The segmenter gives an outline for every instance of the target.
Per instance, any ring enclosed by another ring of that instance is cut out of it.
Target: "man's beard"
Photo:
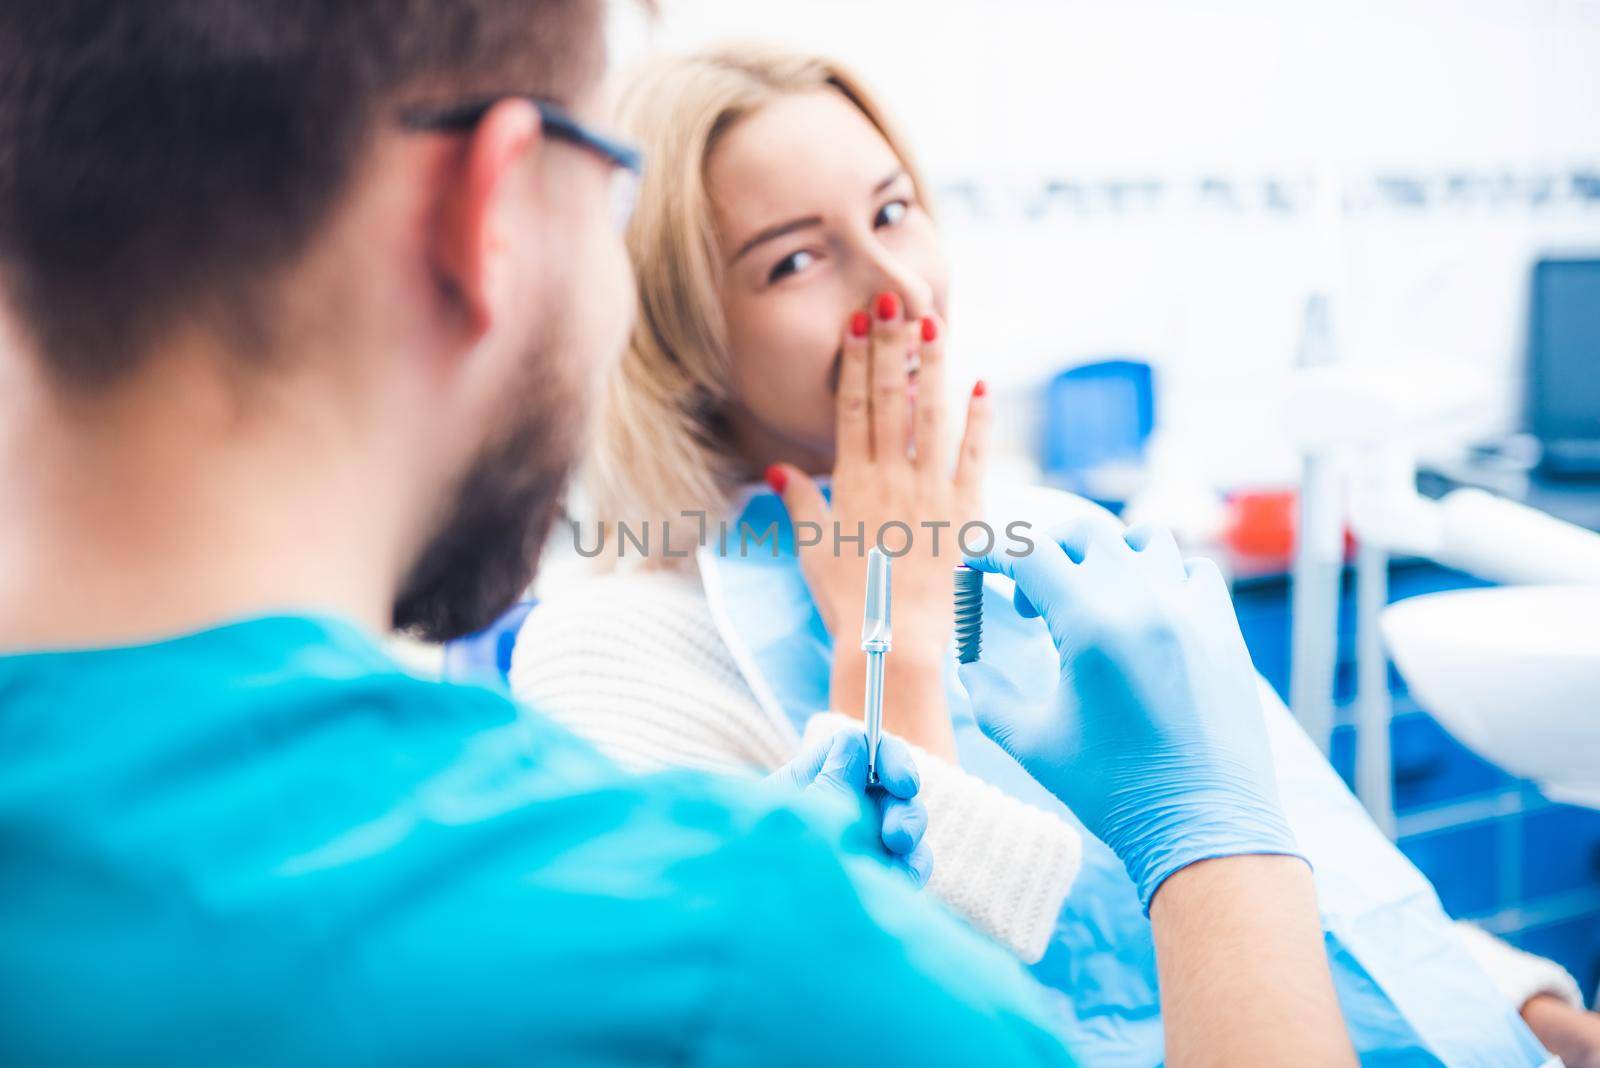
[[[506,428],[497,434],[463,477],[438,530],[418,558],[401,587],[393,609],[393,626],[425,641],[444,642],[482,630],[513,605],[532,580],[541,548],[560,513],[562,498],[581,438],[583,406],[576,390],[531,389],[514,391],[518,408]]]

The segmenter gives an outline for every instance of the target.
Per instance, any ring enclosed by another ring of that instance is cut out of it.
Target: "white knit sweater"
[[[802,744],[791,724],[763,710],[718,631],[698,578],[690,573],[640,572],[603,576],[540,604],[530,615],[516,642],[510,685],[520,699],[584,737],[625,768],[642,771],[678,767],[738,775],[761,774],[786,762]],[[930,815],[927,840],[935,859],[929,891],[1027,962],[1041,958],[1082,857],[1077,831],[1059,818],[1013,798],[944,759],[914,749],[922,781],[921,795]],[[812,719],[806,736],[859,722],[834,713]]]

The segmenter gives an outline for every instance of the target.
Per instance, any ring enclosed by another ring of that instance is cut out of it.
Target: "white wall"
[[[685,47],[729,36],[772,37],[839,56],[860,69],[899,115],[941,195],[940,209],[956,265],[954,344],[971,374],[985,374],[1018,409],[1040,380],[1067,363],[1111,353],[1149,357],[1161,372],[1163,413],[1223,482],[1269,479],[1287,471],[1290,458],[1272,419],[1272,384],[1294,358],[1306,293],[1317,287],[1333,293],[1336,339],[1345,358],[1382,363],[1422,352],[1496,383],[1494,403],[1474,425],[1486,429],[1511,420],[1521,348],[1523,285],[1529,261],[1544,249],[1600,251],[1600,2],[1580,0],[1389,0],[1385,3],[1313,4],[1282,0],[991,1],[981,4],[862,0],[665,0],[662,20],[622,47]],[[1413,207],[1392,191],[1415,186],[1424,203]],[[1045,209],[1047,183],[1069,187]]]

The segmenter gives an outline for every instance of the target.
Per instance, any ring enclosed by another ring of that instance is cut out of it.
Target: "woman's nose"
[[[895,292],[902,299],[906,320],[917,319],[934,312],[934,295],[932,286],[922,275],[902,259],[880,251],[867,259],[869,268],[865,286],[869,296],[885,291]]]

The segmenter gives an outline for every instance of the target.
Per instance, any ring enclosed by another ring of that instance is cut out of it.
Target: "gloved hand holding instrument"
[[[1209,858],[1248,854],[1301,854],[1279,806],[1254,672],[1222,577],[1208,560],[1183,561],[1170,532],[1153,529],[1127,531],[1106,520],[1089,520],[1039,542],[1025,557],[997,553],[968,561],[976,570],[1006,574],[1017,582],[1015,603],[1024,616],[1042,615],[1060,655],[1060,681],[1044,705],[1025,703],[1000,673],[980,661],[960,666],[980,726],[1117,853],[1130,872],[1146,910],[1162,881],[1189,864]]]
[[[861,643],[869,664],[863,716],[866,732],[844,731],[807,747],[788,764],[774,772],[769,780],[841,810],[858,805],[865,798],[877,813],[881,846],[890,860],[906,871],[918,887],[925,885],[932,871],[932,855],[923,839],[927,826],[927,811],[917,796],[921,784],[911,751],[903,741],[882,734],[884,686],[883,660],[891,646],[891,559],[877,547],[870,550]]]
[[[886,859],[905,872],[917,887],[925,886],[932,873],[933,857],[924,839],[928,824],[927,810],[919,796],[921,783],[912,752],[904,742],[892,736],[881,737],[872,758],[875,780],[869,790],[869,742],[864,732],[850,729],[816,740],[768,777],[768,783],[808,803],[820,806],[850,820],[863,808],[876,815],[878,839]]]
[[[927,826],[927,811],[918,797],[920,781],[910,749],[901,739],[882,735],[883,659],[891,644],[891,567],[889,557],[876,547],[870,554],[861,645],[868,655],[869,669],[864,711],[865,733],[846,731],[809,747],[771,777],[809,797],[819,797],[840,805],[854,805],[865,796],[877,812],[881,844],[888,857],[907,872],[918,887],[925,886],[931,874],[933,858],[923,839]]]

